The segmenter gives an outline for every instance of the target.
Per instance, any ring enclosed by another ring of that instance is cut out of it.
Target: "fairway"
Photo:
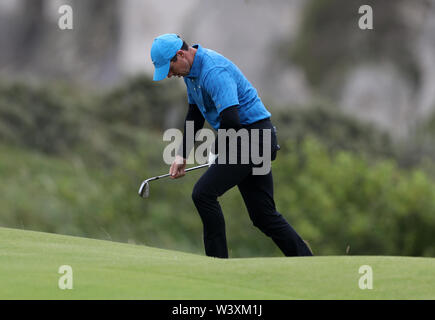
[[[375,256],[344,256],[255,258],[222,260],[203,256],[143,246],[14,229],[0,228],[0,299],[196,299],[271,299],[276,300],[299,299],[435,299],[435,258],[424,258]],[[373,289],[360,290],[359,283],[360,277],[359,268],[363,265],[371,266],[373,273]],[[60,290],[58,283],[62,275],[57,272],[62,265],[72,266],[73,289]]]

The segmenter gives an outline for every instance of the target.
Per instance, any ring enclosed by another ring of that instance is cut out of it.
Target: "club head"
[[[149,185],[148,180],[145,180],[141,185],[138,192],[140,196],[144,198],[148,198],[149,196]]]

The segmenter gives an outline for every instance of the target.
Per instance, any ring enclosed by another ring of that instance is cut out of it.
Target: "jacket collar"
[[[203,48],[198,44],[191,46],[197,49],[193,62],[191,67],[190,72],[186,77],[189,78],[196,78],[199,76],[200,72],[201,65],[203,52]]]

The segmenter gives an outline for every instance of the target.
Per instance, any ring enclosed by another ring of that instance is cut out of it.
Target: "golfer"
[[[177,34],[164,34],[154,39],[151,50],[151,58],[155,68],[153,80],[158,81],[175,76],[183,77],[187,88],[188,108],[184,127],[185,131],[182,146],[170,168],[171,178],[179,178],[185,175],[186,160],[190,151],[185,147],[194,143],[186,140],[186,121],[193,121],[195,134],[203,127],[205,119],[215,129],[233,129],[237,131],[243,128],[250,132],[254,129],[261,131],[270,130],[270,149],[264,146],[261,139],[257,139],[260,150],[270,150],[270,159],[274,161],[278,148],[276,134],[270,119],[271,113],[265,108],[256,91],[235,64],[217,52],[204,48],[198,44],[189,47]],[[224,152],[216,147],[221,144],[215,143],[215,151],[218,157],[197,182],[193,188],[192,197],[203,223],[203,237],[206,256],[228,258],[228,252],[224,218],[218,198],[236,185],[242,196],[253,224],[273,240],[285,256],[311,256],[312,252],[303,240],[276,209],[273,194],[273,181],[271,169],[267,174],[257,175],[253,174],[254,164],[250,156],[248,163],[240,161],[241,157],[246,150],[237,142],[237,163],[229,163],[229,161],[220,161],[219,153]]]

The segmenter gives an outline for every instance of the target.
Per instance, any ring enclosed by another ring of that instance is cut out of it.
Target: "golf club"
[[[148,198],[149,196],[149,182],[155,180],[156,180],[170,176],[169,172],[168,174],[166,174],[150,178],[143,181],[140,187],[138,192],[140,196],[144,198]],[[186,169],[185,172],[191,171],[194,170],[205,167],[209,167],[209,163],[201,165],[198,166]]]

